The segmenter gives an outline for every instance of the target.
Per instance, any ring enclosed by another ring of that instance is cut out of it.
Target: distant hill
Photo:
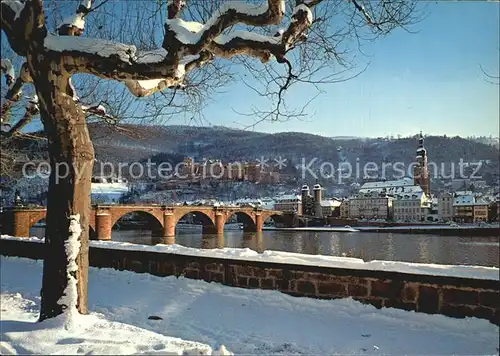
[[[280,155],[299,159],[303,157],[316,157],[326,160],[337,161],[342,154],[348,160],[373,161],[414,161],[417,145],[416,137],[395,139],[376,139],[341,137],[334,138],[296,132],[287,132],[272,134],[219,127],[169,126],[147,126],[125,125],[120,131],[102,125],[92,124],[90,130],[96,148],[103,147],[114,147],[119,151],[125,148],[136,149],[145,154],[149,152],[162,152],[182,154],[197,157],[232,159],[253,159],[261,156],[274,157]],[[476,141],[458,137],[430,136],[425,138],[425,146],[431,161],[444,162],[458,162],[461,158],[465,161],[486,160],[498,161],[498,148]]]
[[[166,156],[177,162],[181,157],[190,156],[199,161],[204,158],[222,159],[228,161],[254,160],[263,157],[271,159],[282,156],[295,166],[316,157],[318,164],[325,161],[337,164],[342,161],[365,163],[369,161],[379,164],[383,162],[402,162],[408,164],[414,161],[417,147],[417,137],[394,139],[381,138],[329,137],[296,132],[286,132],[273,134],[220,127],[172,126],[152,126],[130,125],[110,126],[96,123],[88,125],[93,141],[97,160],[109,162],[125,162],[142,161],[152,157],[154,161]],[[493,145],[459,137],[431,136],[425,138],[425,146],[428,152],[429,161],[438,163],[461,162],[471,162],[481,160],[490,160],[489,170],[498,172],[499,149]],[[29,141],[20,145],[30,146]]]

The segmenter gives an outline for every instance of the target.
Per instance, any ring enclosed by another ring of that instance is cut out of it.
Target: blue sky
[[[254,127],[255,131],[272,132],[297,131],[330,136],[357,136],[372,137],[401,134],[406,135],[415,134],[421,130],[428,134],[471,136],[488,135],[499,136],[499,86],[488,83],[480,67],[498,77],[500,59],[499,18],[500,4],[496,2],[471,1],[467,2],[438,1],[427,3],[428,16],[420,23],[412,27],[416,34],[410,34],[399,28],[387,36],[365,46],[364,51],[368,56],[358,55],[357,64],[360,69],[370,62],[368,69],[355,79],[323,87],[324,93],[311,104],[311,115],[305,119],[282,122],[263,122]],[[253,92],[240,82],[226,88],[225,93],[215,95],[204,112],[206,119],[203,125],[220,125],[242,128],[253,123],[251,118],[237,115],[233,110],[248,112],[257,99]],[[302,103],[311,92],[311,87],[298,85],[287,97],[287,101]],[[169,124],[187,124],[184,118],[172,119]]]
[[[330,85],[324,88],[325,92],[313,102],[315,113],[305,120],[259,123],[254,130],[268,132],[297,131],[332,136],[364,136],[369,137],[416,133],[422,130],[428,134],[441,134],[466,136],[475,135],[499,135],[499,87],[486,82],[480,66],[493,75],[498,75],[500,47],[499,40],[499,3],[477,1],[463,2],[439,1],[428,3],[429,16],[411,29],[420,31],[412,35],[400,29],[364,48],[370,57],[358,58],[359,67],[370,61],[369,69],[358,77],[347,82]],[[209,124],[242,127],[252,123],[251,119],[236,115],[231,108],[248,113],[253,97],[252,92],[241,85],[234,85],[228,92],[214,97],[215,103],[210,105],[205,112]],[[307,86],[295,89],[289,101],[295,97],[301,102],[300,97],[311,91]],[[184,123],[181,119],[171,123]]]

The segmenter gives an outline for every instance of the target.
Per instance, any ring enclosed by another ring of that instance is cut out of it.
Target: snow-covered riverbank
[[[96,354],[129,353],[157,354],[191,352],[208,353],[223,345],[236,354],[355,354],[460,355],[498,354],[499,328],[487,321],[473,318],[455,319],[439,315],[429,315],[393,309],[379,309],[350,300],[320,300],[293,297],[273,291],[239,289],[201,281],[170,277],[165,278],[108,269],[89,268],[89,309],[95,314],[88,319],[81,329],[65,330],[55,325],[49,330],[42,324],[35,324],[39,303],[39,292],[41,284],[42,262],[25,259],[1,257],[1,352],[60,354],[92,353]],[[156,316],[158,320],[149,320],[149,316]]]

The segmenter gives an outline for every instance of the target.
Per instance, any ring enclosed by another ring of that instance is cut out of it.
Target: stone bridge
[[[102,240],[110,240],[113,226],[125,215],[138,212],[146,214],[149,218],[151,229],[154,235],[160,237],[170,238],[175,236],[175,228],[180,219],[189,214],[194,214],[203,223],[203,233],[218,234],[223,234],[225,224],[231,216],[236,215],[239,221],[243,223],[244,231],[253,232],[260,232],[265,221],[270,217],[279,221],[283,213],[279,211],[247,207],[184,206],[135,205],[93,205],[89,221],[91,238]],[[46,214],[46,208],[6,208],[2,214],[2,232],[19,237],[28,237],[30,229],[37,222],[45,218]]]

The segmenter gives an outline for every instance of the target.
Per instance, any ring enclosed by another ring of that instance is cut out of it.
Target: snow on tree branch
[[[14,0],[1,0],[1,29],[5,34],[12,50],[21,56],[26,56],[27,46],[27,42],[31,39],[36,37],[40,34],[40,30],[44,28],[44,26],[36,26],[42,22],[43,24],[42,0],[32,0],[23,2]]]
[[[6,78],[6,83],[9,88],[14,84],[15,78],[15,73],[14,68],[10,60],[8,59],[1,59],[0,68],[1,66],[2,73],[4,73]]]
[[[13,19],[14,21],[18,19],[21,13],[25,6],[25,3],[22,2],[17,0],[2,0],[2,4],[4,4],[10,8],[10,10],[12,10],[14,14],[14,18]]]
[[[217,57],[229,58],[239,54],[251,55],[266,63],[274,55],[280,63],[287,51],[295,42],[304,38],[303,32],[312,24],[312,13],[308,6],[300,4],[295,8],[289,28],[278,36],[265,36],[246,31],[234,31],[227,35],[220,33],[233,24],[240,23],[261,26],[279,23],[284,15],[284,0],[271,0],[258,7],[236,1],[224,3],[206,24],[185,21],[178,18],[166,19],[166,33],[163,48],[145,52],[138,52],[135,46],[101,39],[67,36],[59,36],[49,35],[45,38],[44,47],[55,55],[68,56],[72,59],[66,62],[65,68],[70,74],[79,73],[89,73],[100,77],[122,81],[135,96],[145,96],[166,88],[182,88],[185,75],[190,71]],[[180,8],[180,3],[173,1],[170,5]],[[171,9],[169,17],[178,15]]]
[[[58,30],[59,35],[68,35],[79,36],[83,33],[85,26],[85,22],[84,18],[91,10],[92,0],[82,0],[75,14],[68,17],[64,19]]]
[[[230,1],[223,3],[207,22],[195,32],[192,25],[188,27],[186,22],[179,19],[167,19],[165,26],[166,33],[163,46],[171,55],[179,49],[181,55],[186,52],[190,54],[197,54],[225,30],[235,24],[242,24],[256,26],[276,25],[280,23],[285,12],[285,0],[269,0],[258,7],[257,6],[239,1]]]

